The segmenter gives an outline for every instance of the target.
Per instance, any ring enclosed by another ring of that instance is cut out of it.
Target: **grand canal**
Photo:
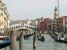
[[[45,34],[45,42],[43,42],[36,40],[36,50],[67,50],[67,44],[63,43],[59,43],[54,41],[53,40],[48,34]],[[28,38],[30,39],[24,40],[24,50],[33,50],[33,45],[32,41],[33,43],[32,37]],[[19,43],[17,41],[17,50],[19,50]],[[6,50],[10,50],[9,47],[6,47]],[[5,50],[5,48],[1,49],[0,50]]]

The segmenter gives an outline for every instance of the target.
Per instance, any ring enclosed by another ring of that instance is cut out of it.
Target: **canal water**
[[[67,44],[63,43],[56,42],[47,34],[45,34],[45,42],[43,42],[36,40],[36,50],[67,50]],[[30,37],[29,39],[25,40],[24,41],[24,50],[33,50],[33,42],[32,44],[33,40],[32,39],[34,38]],[[16,46],[17,44],[17,50],[19,50],[19,43],[17,42]],[[6,50],[10,50],[9,47],[6,47]],[[1,49],[0,50],[5,50],[5,48]]]

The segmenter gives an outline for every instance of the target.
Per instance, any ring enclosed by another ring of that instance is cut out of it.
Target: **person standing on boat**
[[[59,41],[61,37],[61,33],[57,33],[57,38]]]
[[[61,39],[59,40],[64,40],[64,34],[62,33],[61,35]]]

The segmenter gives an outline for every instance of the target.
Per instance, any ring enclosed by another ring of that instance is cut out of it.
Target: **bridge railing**
[[[9,28],[10,30],[21,29],[25,29],[23,28],[27,29],[25,28],[30,29],[36,29],[36,26],[34,26],[27,24],[19,23],[21,24],[16,24],[9,26],[8,30]]]

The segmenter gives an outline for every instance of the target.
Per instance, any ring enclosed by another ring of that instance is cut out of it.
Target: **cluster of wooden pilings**
[[[17,50],[16,41],[17,43],[17,31],[15,30],[10,30],[12,31],[8,31],[8,33],[10,36],[10,41],[11,39],[10,46],[10,50]],[[19,30],[19,35],[20,33],[19,38],[19,50],[24,50],[24,33],[23,35],[24,30]],[[36,50],[36,32],[34,32],[33,35],[33,43],[32,41],[33,47],[32,45],[33,49],[34,50]]]

